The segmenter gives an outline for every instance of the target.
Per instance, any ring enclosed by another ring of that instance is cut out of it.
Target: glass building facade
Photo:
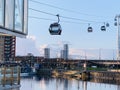
[[[4,24],[4,0],[0,0],[0,26],[3,26]]]
[[[26,35],[28,34],[28,0],[0,0],[0,32],[5,33],[6,33],[5,30],[13,32],[14,33]],[[1,28],[4,29],[4,30],[1,30]],[[7,34],[9,34],[8,32]]]

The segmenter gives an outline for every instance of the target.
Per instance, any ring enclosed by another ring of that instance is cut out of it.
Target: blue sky
[[[31,8],[42,11],[54,14],[58,14],[61,16],[69,17],[74,18],[86,20],[89,20],[87,21],[79,21],[67,19],[60,17],[60,23],[62,27],[62,35],[58,36],[51,36],[48,31],[49,25],[56,21],[38,19],[32,18],[29,17],[28,29],[29,35],[28,33],[28,38],[25,40],[18,38],[17,47],[21,47],[19,43],[25,44],[24,51],[26,53],[30,52],[36,55],[43,55],[43,48],[45,47],[49,47],[55,50],[52,50],[56,52],[57,52],[61,49],[63,44],[65,43],[69,43],[70,51],[71,49],[70,54],[74,56],[79,56],[83,57],[85,55],[81,55],[86,52],[89,54],[87,55],[94,54],[93,56],[95,58],[99,57],[98,53],[100,48],[104,53],[104,58],[110,57],[109,58],[111,59],[113,54],[112,50],[116,50],[117,46],[117,27],[114,26],[114,18],[116,14],[120,14],[120,1],[118,0],[90,0],[92,1],[86,0],[33,0],[29,0],[29,8]],[[33,11],[29,9],[29,16],[37,17],[40,18],[53,19],[57,21],[57,17],[38,12]],[[108,22],[111,26],[107,28],[106,32],[101,32],[100,27],[105,23],[95,23],[98,22]],[[57,7],[70,10],[75,12],[70,12],[51,7],[45,5],[32,2],[33,1],[37,1],[41,3],[49,4]],[[93,33],[89,33],[87,32],[88,24],[89,23],[93,28]],[[61,22],[63,21],[76,22],[80,24]],[[17,53],[18,55],[22,54],[18,51],[21,48],[17,49]],[[96,21],[94,22],[87,22],[89,21]],[[83,50],[83,53],[79,52]],[[34,44],[35,45],[31,45],[30,43]],[[58,51],[55,51],[57,49]],[[95,53],[92,52],[94,51]]]

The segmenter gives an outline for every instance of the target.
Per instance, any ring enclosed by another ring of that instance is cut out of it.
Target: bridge
[[[62,67],[60,68],[69,67],[84,67],[82,66],[86,63],[88,67],[90,67],[94,66],[104,68],[104,67],[115,68],[120,68],[120,61],[118,60],[92,60],[88,59],[90,60],[86,59],[88,60],[82,59],[77,60],[79,59],[76,60],[66,60],[58,58],[53,58],[55,59],[43,59],[38,62],[42,67],[49,67],[49,68],[53,67],[51,68],[56,67]]]

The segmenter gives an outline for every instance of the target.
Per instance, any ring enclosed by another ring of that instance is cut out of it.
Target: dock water
[[[42,70],[39,70],[38,75],[46,75],[55,77],[70,78],[74,78],[78,79],[87,80],[91,78],[94,79],[100,79],[105,80],[103,79],[109,80],[113,80],[117,82],[119,82],[120,80],[120,72],[116,72],[106,71],[85,71],[71,70],[47,70],[49,69],[45,70],[46,69]]]

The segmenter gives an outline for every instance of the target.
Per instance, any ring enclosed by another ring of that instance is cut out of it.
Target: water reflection
[[[27,78],[22,78],[21,82],[21,86],[22,85],[20,89],[11,89],[14,90],[120,90],[120,85],[118,82],[112,81],[114,82],[108,81],[107,83],[107,79],[105,82],[105,80],[93,79],[89,81],[84,81],[72,79],[57,78],[49,77],[25,77]]]

